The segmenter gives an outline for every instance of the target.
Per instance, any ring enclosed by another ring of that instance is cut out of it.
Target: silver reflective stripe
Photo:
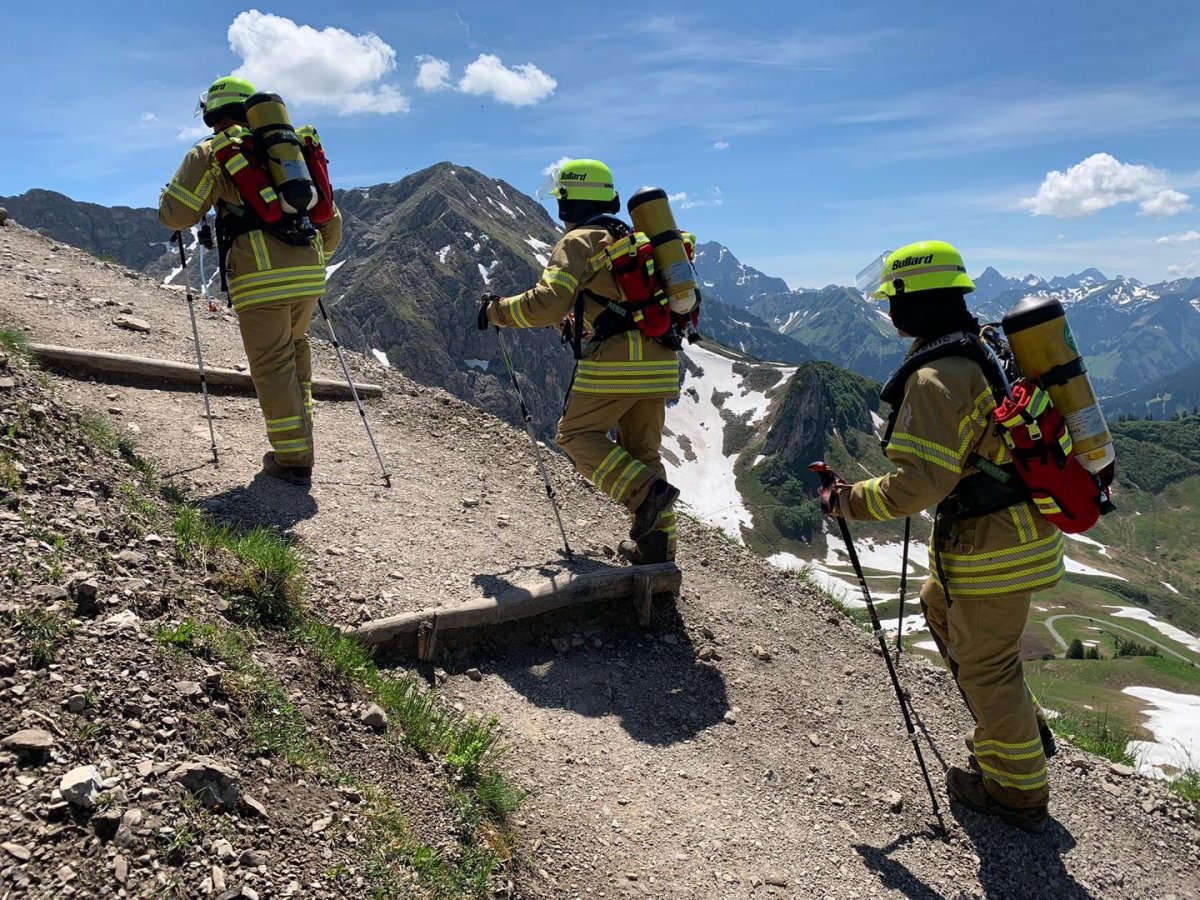
[[[887,280],[894,280],[898,278],[905,278],[922,275],[949,272],[966,273],[965,267],[954,265],[942,265],[940,266],[930,266],[914,269],[900,270],[895,272],[889,273]]]

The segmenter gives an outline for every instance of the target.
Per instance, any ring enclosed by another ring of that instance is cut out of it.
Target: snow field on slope
[[[375,358],[379,362],[386,367],[391,368],[391,365],[385,352],[375,348],[371,348],[371,353]]]
[[[1200,654],[1200,638],[1193,635],[1173,625],[1158,619],[1151,611],[1137,607],[1117,606],[1105,606],[1112,611],[1111,616],[1118,618],[1127,618],[1144,622],[1165,636],[1187,647],[1195,653]]]
[[[679,400],[666,409],[666,425],[672,434],[664,436],[664,445],[679,461],[678,466],[666,461],[669,480],[681,490],[681,504],[702,521],[715,525],[741,542],[741,528],[753,526],[752,516],[736,486],[735,465],[737,454],[726,455],[723,451],[725,422],[713,399],[714,392],[731,395],[724,400],[723,408],[735,415],[751,412],[750,423],[758,423],[768,413],[769,403],[764,393],[743,388],[742,377],[734,372],[732,360],[694,344],[684,351],[705,373],[698,378],[686,370]],[[681,435],[688,439],[694,459],[690,459],[680,440]],[[797,369],[780,367],[785,379],[791,377]]]
[[[1179,770],[1200,768],[1200,696],[1176,693],[1153,687],[1133,686],[1123,689],[1123,693],[1136,697],[1152,707],[1144,713],[1147,719],[1144,727],[1154,735],[1154,741],[1131,741],[1126,748],[1137,760],[1140,773],[1154,777],[1170,777],[1176,773],[1164,771],[1165,766]]]

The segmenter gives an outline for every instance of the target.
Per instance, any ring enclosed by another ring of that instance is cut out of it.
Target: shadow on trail
[[[945,896],[924,883],[902,862],[892,859],[892,854],[916,840],[924,835],[907,834],[899,837],[890,844],[881,848],[860,844],[854,846],[855,851],[861,856],[866,867],[878,875],[883,886],[889,889],[899,891],[904,897],[916,900],[946,900]],[[929,832],[928,837],[932,842],[939,839]],[[939,843],[938,848],[933,852],[946,852]]]
[[[299,522],[312,518],[318,511],[317,502],[308,492],[298,487],[260,473],[248,484],[234,487],[199,501],[199,505],[218,522],[244,528],[269,527],[288,534]]]
[[[1045,898],[1049,900],[1090,900],[1095,896],[1075,880],[1065,867],[1061,856],[1077,846],[1073,835],[1055,818],[1050,819],[1044,832],[1038,835],[1025,834],[992,818],[978,814],[951,802],[950,813],[965,830],[980,860],[979,879],[988,897]]]
[[[588,718],[615,718],[630,737],[645,744],[664,746],[687,740],[722,720],[729,707],[725,682],[717,668],[699,661],[673,602],[661,594],[656,599],[651,629],[639,628],[632,598],[606,602],[584,622],[576,616],[553,625],[545,618],[535,624],[528,623],[490,641],[488,671],[503,679],[534,706],[546,709],[564,709]],[[538,571],[544,578],[569,570],[578,573],[609,567],[599,560],[577,559],[572,563],[551,563]],[[476,576],[476,584],[492,595],[512,585],[503,576]]]

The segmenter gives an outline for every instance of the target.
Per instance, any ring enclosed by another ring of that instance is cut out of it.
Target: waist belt
[[[1030,500],[1030,494],[1013,466],[998,466],[976,458],[975,464],[985,469],[961,480],[952,493],[939,504],[936,510],[937,516],[946,520],[952,520],[984,516]]]

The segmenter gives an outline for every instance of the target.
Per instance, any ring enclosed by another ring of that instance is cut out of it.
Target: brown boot
[[[679,490],[662,479],[656,479],[652,484],[646,497],[634,514],[634,522],[628,535],[634,542],[640,542],[653,530],[661,514],[672,506],[680,496]]]
[[[647,565],[673,561],[673,558],[668,558],[668,537],[666,531],[656,530],[651,532],[640,541],[625,540],[620,542],[618,549],[618,553],[633,565]]]
[[[947,771],[946,784],[948,793],[951,799],[980,814],[996,816],[1007,823],[1027,832],[1040,834],[1044,829],[1049,816],[1046,806],[1025,809],[1010,807],[994,799],[988,792],[980,774],[967,771],[957,767],[952,767]]]
[[[262,473],[298,486],[310,487],[312,482],[312,467],[283,466],[278,462],[274,451],[268,451],[263,458]]]

